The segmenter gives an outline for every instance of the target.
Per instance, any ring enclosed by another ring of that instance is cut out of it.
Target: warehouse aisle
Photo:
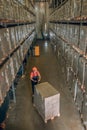
[[[49,42],[45,41],[37,41],[37,45],[38,43],[40,47],[40,56],[38,57],[30,56],[26,68],[25,76],[22,77],[19,82],[17,88],[16,93],[17,101],[15,105],[9,110],[9,117],[7,121],[7,123],[6,130],[82,130],[82,128],[78,112],[76,106],[75,106],[71,95],[66,85],[66,82],[65,82],[62,70],[58,60],[57,59],[53,50]],[[41,82],[45,82],[46,81],[50,83],[60,92],[61,98],[61,116],[59,117],[54,118],[54,120],[49,120],[46,125],[38,113],[36,109],[33,107],[31,99],[31,84],[29,78],[29,76],[31,69],[33,66],[37,66],[41,74],[42,78]]]

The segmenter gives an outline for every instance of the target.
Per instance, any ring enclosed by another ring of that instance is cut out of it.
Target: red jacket
[[[38,76],[39,78],[40,76],[40,75],[39,71],[32,71],[30,74],[30,79],[34,79],[33,78]]]

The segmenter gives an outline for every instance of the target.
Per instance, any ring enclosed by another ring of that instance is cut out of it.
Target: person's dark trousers
[[[32,87],[32,103],[34,103],[34,91],[35,85],[39,82],[35,82],[31,81]]]
[[[35,82],[31,81],[32,87],[32,93],[34,96],[34,89],[35,85],[39,82]]]

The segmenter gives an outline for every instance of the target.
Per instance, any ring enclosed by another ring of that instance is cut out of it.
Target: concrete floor
[[[38,57],[34,57],[30,56],[27,64],[26,69],[25,77],[22,77],[19,82],[16,90],[16,94],[17,102],[13,106],[11,105],[12,108],[9,111],[9,117],[7,121],[6,130],[83,130],[80,119],[79,114],[75,105],[72,97],[70,91],[69,91],[65,81],[65,78],[61,70],[63,66],[60,66],[59,62],[56,57],[54,52],[51,46],[48,42],[41,41],[37,41],[37,42],[40,46],[40,56]],[[29,76],[31,69],[33,66],[37,66],[41,74],[42,78],[41,82],[45,82],[46,81],[50,83],[60,92],[61,98],[61,116],[59,117],[55,117],[54,120],[49,120],[46,125],[38,113],[36,109],[34,108],[32,104],[31,91],[31,83],[29,79]]]

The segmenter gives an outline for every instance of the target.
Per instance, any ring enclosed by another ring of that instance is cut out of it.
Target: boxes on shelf
[[[47,120],[52,119],[57,116],[60,116],[60,94],[52,85],[47,82],[43,82],[45,83],[41,83],[37,85],[36,85],[34,93],[34,104],[37,110],[45,122],[46,124]]]

